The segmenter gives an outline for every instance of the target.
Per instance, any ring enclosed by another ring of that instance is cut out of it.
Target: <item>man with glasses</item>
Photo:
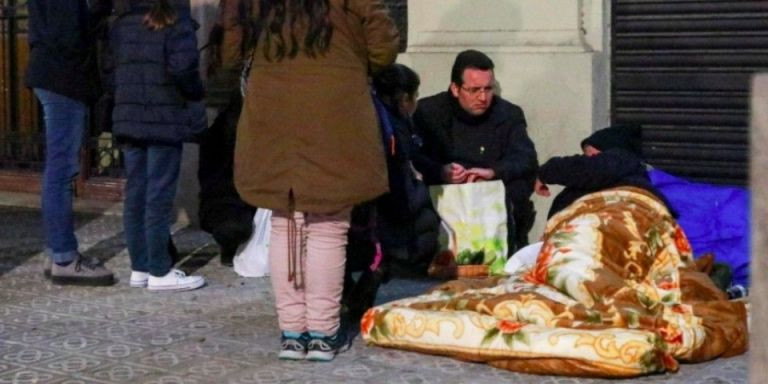
[[[423,175],[425,182],[431,185],[440,184],[458,184],[486,180],[501,179],[505,185],[507,207],[514,207],[508,215],[509,234],[508,239],[510,253],[527,244],[527,235],[533,224],[535,214],[530,197],[532,193],[538,164],[536,150],[526,131],[526,121],[521,108],[495,95],[494,63],[488,56],[476,50],[466,50],[457,55],[451,71],[451,83],[447,91],[419,100],[418,108],[413,117],[416,134],[421,140],[420,151],[414,155],[415,166]]]

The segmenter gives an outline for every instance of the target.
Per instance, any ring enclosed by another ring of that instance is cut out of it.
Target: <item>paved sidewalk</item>
[[[264,278],[241,279],[231,269],[219,265],[217,250],[210,237],[199,231],[183,228],[173,236],[181,252],[188,256],[181,269],[205,275],[209,284],[200,290],[178,293],[149,293],[144,289],[128,288],[127,280],[130,270],[119,216],[90,213],[78,214],[78,233],[84,253],[104,259],[120,279],[116,286],[100,288],[61,287],[51,285],[42,275],[42,237],[40,214],[36,208],[0,207],[0,383],[155,383],[159,384],[234,383],[408,383],[547,383],[747,383],[747,355],[698,365],[683,365],[677,374],[659,375],[624,381],[522,375],[479,364],[466,363],[447,358],[367,346],[356,338],[351,350],[341,355],[333,363],[282,362],[277,360],[278,334],[269,281]],[[379,301],[387,301],[420,293],[435,283],[427,279],[398,276],[381,289]]]

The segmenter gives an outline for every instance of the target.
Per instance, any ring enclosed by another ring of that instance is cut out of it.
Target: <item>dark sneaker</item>
[[[48,279],[52,278],[51,277],[52,263],[52,259],[46,255],[44,259],[43,265],[43,269],[44,277]]]
[[[55,263],[52,264],[51,273],[51,280],[54,284],[63,285],[109,286],[115,283],[113,273],[95,260],[78,255],[71,263],[65,266],[61,266]]]
[[[339,330],[334,336],[327,336],[320,333],[310,332],[310,339],[307,347],[308,351],[305,359],[312,361],[327,362],[332,361],[336,355],[349,349],[349,345],[345,331]]]
[[[283,332],[281,335],[281,349],[279,353],[278,358],[282,360],[304,360],[307,354],[307,344],[309,340],[309,334],[305,332],[301,334],[297,337]]]

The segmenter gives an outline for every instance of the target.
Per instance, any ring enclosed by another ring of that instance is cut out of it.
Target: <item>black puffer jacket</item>
[[[150,30],[141,22],[149,8],[141,5],[133,5],[130,12],[121,16],[115,21],[110,37],[116,68],[114,72],[114,85],[115,105],[113,113],[113,131],[119,140],[165,143],[176,143],[191,139],[194,128],[204,125],[205,115],[204,105],[198,101],[205,96],[198,69],[199,61],[195,31],[196,26],[187,9],[177,8],[177,23],[157,31]]]

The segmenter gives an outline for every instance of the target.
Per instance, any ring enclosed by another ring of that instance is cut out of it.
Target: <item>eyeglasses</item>
[[[492,86],[480,87],[467,87],[461,86],[460,88],[472,96],[476,96],[482,93],[489,95],[494,93],[494,89]]]

